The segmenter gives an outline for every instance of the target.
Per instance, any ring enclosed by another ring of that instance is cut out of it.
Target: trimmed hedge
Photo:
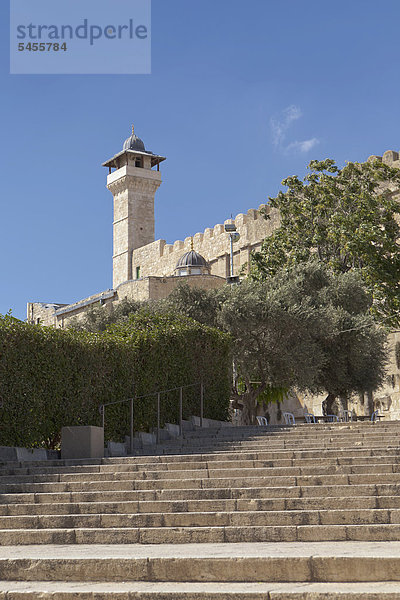
[[[56,329],[23,323],[9,316],[0,317],[0,445],[55,448],[59,445],[61,426],[76,425],[100,425],[99,404],[132,398],[134,381],[135,396],[146,395],[157,391],[191,384],[203,380],[205,387],[205,417],[226,420],[228,412],[231,370],[230,341],[228,336],[216,329],[209,328],[190,319],[141,312],[130,316],[128,322],[111,326],[106,332],[99,334]],[[106,407],[106,439],[122,440],[129,431],[129,403]],[[148,430],[156,425],[156,396],[135,399],[135,430]],[[177,422],[179,410],[179,391],[161,395],[162,421]],[[184,389],[184,417],[199,413],[200,386]]]

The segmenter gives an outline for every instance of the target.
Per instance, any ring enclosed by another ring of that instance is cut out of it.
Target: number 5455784
[[[20,43],[18,45],[18,51],[30,51],[37,52],[37,51],[41,52],[48,51],[67,51],[67,44],[65,43],[62,44],[50,42],[44,42],[40,43],[26,43],[28,44]]]

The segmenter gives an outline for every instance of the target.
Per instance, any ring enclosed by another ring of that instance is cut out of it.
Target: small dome
[[[123,150],[136,150],[144,152],[145,151],[145,147],[143,141],[135,135],[133,135],[125,141],[123,146]]]
[[[208,265],[204,257],[199,254],[193,250],[186,253],[181,257],[177,263],[176,268],[177,269],[188,267],[193,267],[208,268]]]
[[[134,127],[132,125],[132,134],[129,138],[125,140],[123,147],[123,150],[135,150],[145,152],[145,147],[144,143],[139,137],[135,135],[134,131]]]

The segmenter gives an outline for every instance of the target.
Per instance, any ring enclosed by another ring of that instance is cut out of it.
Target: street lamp
[[[227,279],[228,283],[232,284],[239,283],[239,276],[234,276],[233,261],[233,243],[237,242],[240,238],[240,234],[237,231],[236,225],[233,223],[228,223],[224,225],[225,233],[229,233],[230,243],[230,275]]]

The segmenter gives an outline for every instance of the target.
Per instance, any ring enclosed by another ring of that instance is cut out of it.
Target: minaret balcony
[[[136,167],[132,165],[125,165],[109,174],[107,177],[107,187],[122,178],[127,176],[132,177],[149,180],[161,182],[161,172],[153,170],[140,167]]]

